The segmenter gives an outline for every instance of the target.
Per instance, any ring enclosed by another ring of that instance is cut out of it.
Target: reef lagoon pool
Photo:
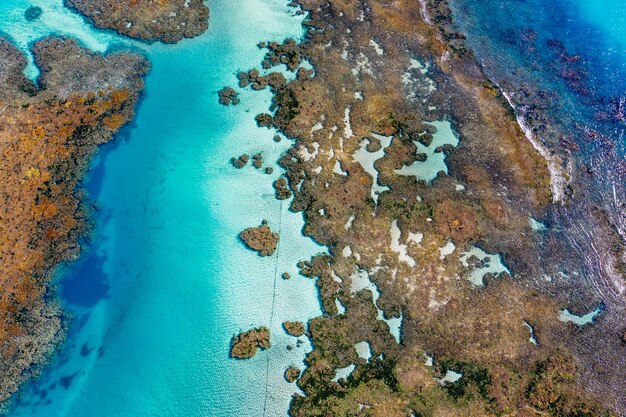
[[[261,41],[303,37],[302,18],[282,0],[252,0],[244,2],[208,1],[211,13],[209,30],[200,37],[174,45],[142,44],[91,27],[80,17],[62,6],[62,0],[7,0],[0,5],[0,29],[25,51],[33,40],[50,34],[71,35],[95,51],[129,46],[147,55],[153,66],[135,119],[116,140],[100,149],[84,184],[96,206],[93,236],[82,258],[59,271],[59,294],[71,317],[67,339],[38,379],[22,389],[9,416],[102,417],[127,416],[286,416],[290,397],[298,388],[283,379],[284,370],[291,365],[301,366],[306,352],[312,348],[305,337],[298,348],[294,337],[286,335],[280,324],[286,320],[305,321],[321,313],[314,281],[297,275],[296,262],[326,249],[302,236],[303,219],[274,197],[272,183],[282,171],[275,162],[291,144],[289,140],[273,142],[274,131],[257,127],[253,116],[269,109],[271,93],[242,92],[240,106],[220,107],[217,91],[236,82],[236,72],[256,67],[265,53],[255,45]],[[229,358],[230,340],[234,334],[258,325],[270,326],[272,347],[243,362]],[[281,235],[277,255],[261,258],[241,244],[237,234],[246,227],[258,226],[264,218]],[[229,162],[232,156],[262,152],[266,165],[275,168],[272,176],[251,167],[236,171]],[[39,19],[29,23],[22,14],[29,6],[39,6],[44,11]],[[279,277],[285,270],[294,277],[286,282]],[[31,64],[26,73],[33,78],[38,72]]]

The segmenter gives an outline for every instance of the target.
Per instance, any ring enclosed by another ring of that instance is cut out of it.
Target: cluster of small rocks
[[[248,162],[250,158],[248,154],[242,154],[237,158],[233,157],[232,159],[231,157],[231,162],[234,167],[240,169],[244,167]]]

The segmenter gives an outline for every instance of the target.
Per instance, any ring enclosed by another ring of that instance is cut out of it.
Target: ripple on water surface
[[[0,30],[10,35],[24,51],[36,37],[60,33],[75,36],[85,45],[99,52],[119,42],[144,50],[154,66],[146,81],[146,93],[134,121],[116,145],[107,145],[94,161],[88,185],[92,199],[98,200],[95,237],[85,258],[67,268],[60,294],[74,318],[65,346],[40,379],[26,388],[11,415],[117,417],[122,409],[127,416],[264,416],[287,415],[288,402],[297,388],[283,379],[284,370],[290,365],[303,366],[304,353],[312,348],[308,342],[288,351],[286,347],[297,343],[280,328],[283,320],[304,321],[321,313],[314,282],[299,276],[295,266],[301,258],[325,250],[301,235],[303,219],[273,197],[272,182],[281,174],[275,160],[291,145],[286,139],[277,145],[272,139],[274,131],[257,129],[253,115],[268,110],[271,93],[241,92],[241,105],[226,108],[217,104],[217,90],[236,83],[235,72],[258,66],[264,55],[257,42],[303,36],[301,21],[282,0],[208,1],[211,13],[210,30],[201,37],[172,45],[145,45],[88,27],[81,17],[62,7],[62,0],[11,0],[0,5]],[[238,361],[227,358],[232,335],[258,325],[271,326],[273,347],[250,360]],[[276,255],[263,258],[246,249],[236,237],[243,228],[258,225],[264,218],[282,236]],[[230,157],[244,153],[263,153],[265,164],[274,168],[272,176],[250,167],[236,171],[229,163]],[[28,23],[23,14],[30,5],[42,7],[41,17]],[[295,278],[286,281],[276,277],[287,270]],[[37,71],[29,67],[32,78]]]

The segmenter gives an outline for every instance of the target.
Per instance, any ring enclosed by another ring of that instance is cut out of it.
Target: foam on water
[[[147,79],[146,94],[132,127],[125,129],[125,139],[104,148],[94,162],[88,183],[91,195],[99,204],[95,239],[89,253],[100,259],[97,276],[107,287],[106,294],[90,307],[67,303],[67,307],[76,317],[61,353],[38,381],[26,389],[11,415],[114,417],[123,413],[130,416],[286,416],[291,395],[298,387],[285,381],[282,374],[290,364],[302,365],[305,352],[311,349],[309,341],[290,351],[284,348],[294,341],[280,329],[284,320],[306,321],[322,312],[313,280],[276,278],[285,270],[297,278],[296,262],[324,250],[302,235],[303,219],[274,198],[272,182],[281,173],[275,162],[291,143],[273,143],[274,132],[257,128],[253,116],[269,109],[270,92],[242,92],[240,105],[226,108],[217,104],[217,90],[236,83],[235,72],[257,66],[264,55],[257,42],[303,36],[301,21],[282,0],[254,0],[242,2],[209,1],[211,19],[209,31],[201,37],[174,45],[142,45],[154,68]],[[84,44],[101,52],[114,42],[141,45],[88,27],[81,18],[61,6],[61,0],[11,0],[0,5],[0,29],[13,37],[24,50],[34,38],[51,33],[75,34]],[[273,347],[250,360],[238,361],[228,358],[230,339],[235,333],[259,325],[271,326]],[[244,227],[257,226],[264,218],[281,236],[276,255],[262,258],[245,248],[236,236]],[[230,156],[262,152],[266,164],[276,168],[272,176],[250,167],[236,171],[229,163]],[[72,283],[94,278],[89,274],[82,276],[71,264],[62,274],[71,277],[60,281],[72,293]],[[27,26],[21,15],[30,4],[44,8],[41,19]]]

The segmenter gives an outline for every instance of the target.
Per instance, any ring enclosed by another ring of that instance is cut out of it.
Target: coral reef
[[[271,348],[270,337],[270,330],[266,327],[259,327],[239,334],[239,335],[234,336],[231,342],[231,346],[230,357],[238,359],[248,359],[256,355],[259,348],[263,350]]]
[[[622,308],[603,313],[602,320],[582,329],[557,319],[562,306],[596,305],[600,301],[592,289],[568,278],[585,275],[585,268],[561,230],[551,229],[539,233],[530,226],[529,219],[547,219],[561,192],[552,172],[555,155],[549,157],[528,138],[502,92],[488,80],[460,33],[456,31],[445,0],[415,2],[301,0],[296,3],[308,14],[306,39],[298,46],[289,41],[284,54],[280,43],[260,43],[268,51],[261,65],[266,71],[281,65],[298,74],[293,80],[275,88],[270,112],[256,116],[259,127],[276,127],[295,143],[278,162],[287,173],[273,184],[279,199],[292,197],[290,210],[303,213],[306,222],[303,233],[329,248],[329,253],[298,264],[301,274],[316,279],[325,314],[309,322],[308,329],[314,350],[306,356],[307,366],[297,383],[304,393],[293,398],[290,411],[292,416],[356,415],[360,414],[393,416],[420,415],[494,416],[499,415],[608,415],[626,407],[626,400],[619,388],[625,384],[621,354],[623,345],[615,330]],[[439,157],[444,161],[430,180],[397,172],[414,164],[418,173],[431,167]],[[265,88],[255,69],[239,74],[240,87]],[[372,356],[367,360],[357,354],[355,344],[368,341]],[[337,369],[355,366],[347,378],[335,378]],[[315,75],[299,67],[304,57],[315,67]],[[568,370],[544,373],[546,366],[559,368],[568,363]],[[604,352],[602,359],[590,353],[596,348]],[[501,260],[499,272],[490,271]],[[566,279],[559,272],[570,271]]]
[[[239,234],[239,238],[245,243],[247,247],[255,251],[257,251],[260,256],[271,256],[276,250],[279,239],[278,233],[273,233],[268,225],[264,221],[260,227],[251,227],[244,230]]]
[[[192,38],[198,36],[208,29],[209,10],[202,0],[64,0],[65,5],[74,9],[86,17],[98,28],[110,29],[126,36],[147,41],[158,41],[166,43],[175,43],[185,38]]]
[[[0,214],[0,261],[2,268],[0,279],[0,359],[0,401],[6,400],[24,380],[32,376],[63,336],[62,311],[47,292],[54,267],[60,262],[75,259],[80,252],[79,238],[85,235],[88,224],[88,208],[82,201],[82,192],[77,188],[98,145],[107,142],[132,117],[149,65],[143,57],[123,52],[112,53],[105,56],[84,50],[75,40],[59,37],[49,37],[36,42],[32,47],[36,64],[40,69],[39,88],[22,75],[27,61],[14,46],[4,39],[0,39],[0,77],[2,110],[0,114],[0,170],[3,174],[0,195],[2,207]]]
[[[306,331],[306,328],[303,322],[297,322],[287,321],[283,323],[283,326],[287,334],[292,335],[290,336],[300,337],[304,335]]]

